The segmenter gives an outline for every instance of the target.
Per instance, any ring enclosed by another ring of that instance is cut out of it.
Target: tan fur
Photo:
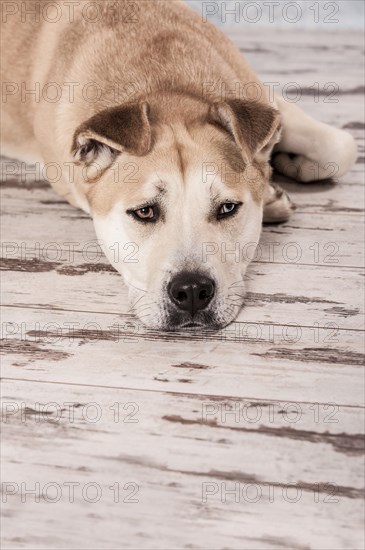
[[[60,0],[63,18],[58,23],[48,23],[42,19],[38,24],[32,23],[32,16],[28,15],[25,22],[21,22],[21,1],[18,13],[9,17],[3,28],[4,49],[10,52],[2,61],[2,77],[5,82],[25,83],[28,90],[34,89],[38,81],[41,90],[46,82],[55,82],[63,87],[64,95],[58,103],[35,102],[29,94],[24,102],[19,101],[19,94],[8,96],[5,108],[7,118],[3,131],[7,143],[17,145],[25,141],[35,141],[45,162],[65,162],[70,151],[75,129],[91,116],[105,108],[123,103],[117,95],[129,86],[133,93],[126,98],[127,102],[140,100],[165,91],[179,92],[184,98],[190,95],[202,97],[212,82],[217,90],[206,95],[210,102],[222,99],[222,83],[234,90],[237,82],[254,82],[262,92],[262,102],[267,102],[264,88],[236,48],[212,25],[202,23],[201,18],[179,1],[138,1],[138,21],[113,24],[112,17],[114,1],[105,0],[100,3],[102,15],[97,23],[85,23],[81,9],[88,2],[82,1],[75,9],[75,21],[71,24],[67,19],[68,12]],[[80,90],[90,82],[96,83],[102,91],[101,100],[95,103],[85,102]],[[70,103],[63,83],[76,82],[74,103]],[[57,191],[69,197],[68,182],[58,182]],[[46,0],[25,2],[28,11],[38,4],[47,4]],[[122,0],[118,3],[119,13],[123,14],[123,5],[128,6],[129,2]],[[11,54],[16,51],[16,58]]]
[[[179,0],[137,0],[137,13],[131,14],[129,0],[104,0],[98,3],[99,16],[96,22],[86,22],[84,10],[91,3],[81,0],[74,6],[74,19],[70,21],[69,12],[62,0],[56,0],[62,18],[57,22],[47,22],[43,16],[37,23],[29,11],[46,9],[49,0],[18,0],[11,3],[15,13],[3,16],[1,74],[3,83],[2,126],[3,153],[60,165],[63,176],[51,185],[70,202],[91,214],[99,238],[110,261],[122,274],[130,289],[131,300],[139,317],[150,326],[167,329],[176,312],[166,296],[170,279],[179,271],[203,271],[216,281],[217,290],[207,311],[199,312],[193,320],[201,325],[223,326],[234,318],[242,304],[244,293],[242,279],[250,259],[241,254],[222,259],[222,250],[258,243],[264,207],[266,221],[284,221],[294,210],[286,194],[270,185],[271,168],[268,162],[274,146],[277,153],[276,165],[283,173],[289,173],[287,152],[295,152],[296,178],[308,182],[315,164],[320,165],[318,179],[325,178],[329,171],[324,166],[335,152],[342,173],[351,167],[356,155],[352,139],[346,133],[315,122],[297,108],[280,101],[270,106],[263,86],[239,51],[222,33]],[[150,201],[158,202],[161,213],[158,223],[140,223],[130,214]],[[140,251],[137,264],[127,264],[112,253],[115,241],[123,247],[130,242]],[[222,221],[217,215],[221,205],[233,202],[241,205],[237,214]],[[182,314],[174,326],[183,326],[190,321]],[[322,146],[313,146],[313,132]],[[99,95],[95,101],[90,95],[96,88]],[[61,94],[53,101],[49,97],[56,92]],[[280,113],[284,127],[281,135]],[[210,251],[204,261],[207,244]]]

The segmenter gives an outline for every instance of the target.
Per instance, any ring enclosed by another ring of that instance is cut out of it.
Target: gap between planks
[[[177,397],[198,398],[206,398],[215,401],[243,401],[271,403],[293,403],[307,405],[323,405],[328,404],[327,402],[299,400],[282,399],[254,397],[238,396],[231,396],[211,394],[188,392],[181,392],[169,390],[163,390],[148,388],[142,388],[111,385],[91,384],[43,380],[35,380],[22,378],[2,377],[0,379],[2,381],[22,382],[38,384],[50,384],[58,386],[65,386],[85,388],[92,388],[125,391],[130,391],[157,394],[164,394],[173,395]],[[365,406],[336,403],[337,406],[346,409],[364,410]]]
[[[132,318],[133,321],[136,321],[136,317],[132,314],[90,310],[71,309],[63,308],[47,305],[40,305],[26,304],[22,305],[18,304],[1,304],[1,307],[11,309],[15,308],[27,310],[36,310],[52,312],[81,313],[89,314],[114,315],[123,318]],[[241,325],[255,324],[256,325],[284,327],[293,328],[293,325],[289,323],[282,323],[258,321],[254,323],[251,321],[244,321],[234,320],[232,324]],[[364,333],[364,329],[356,328],[336,327],[336,331],[345,332]],[[313,329],[313,325],[298,324],[294,327]],[[329,329],[324,325],[317,324],[316,328],[321,329]]]

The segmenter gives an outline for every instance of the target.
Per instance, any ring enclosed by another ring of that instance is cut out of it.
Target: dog
[[[108,259],[125,280],[133,310],[142,322],[153,329],[170,330],[193,327],[222,328],[234,319],[244,303],[244,277],[250,258],[246,255],[229,254],[237,244],[257,246],[263,221],[276,222],[287,220],[295,209],[286,193],[271,184],[272,165],[280,172],[304,182],[331,177],[335,163],[337,177],[346,173],[356,160],[356,144],[350,134],[313,120],[294,104],[279,98],[270,101],[265,88],[239,51],[222,32],[200,17],[181,1],[148,0],[90,3],[83,0],[76,2],[19,1],[3,2],[2,63],[3,98],[2,133],[4,154],[55,168],[60,176],[48,178],[60,196],[92,216],[97,237]],[[224,260],[217,250],[226,252]]]

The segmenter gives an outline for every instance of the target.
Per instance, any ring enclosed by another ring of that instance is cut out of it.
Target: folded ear
[[[79,126],[75,132],[71,151],[77,161],[88,165],[95,164],[97,168],[103,170],[111,164],[116,156],[122,152],[126,152],[138,155],[144,155],[149,151],[151,144],[151,130],[148,118],[148,105],[145,101],[140,103],[130,104],[109,108],[98,113]]]
[[[246,162],[250,162],[253,158],[259,156],[263,160],[268,161],[273,147],[279,140],[280,136],[280,112],[267,105],[257,102],[235,99],[213,104],[210,110],[210,116],[212,121],[226,130],[234,140],[240,149],[243,157]]]

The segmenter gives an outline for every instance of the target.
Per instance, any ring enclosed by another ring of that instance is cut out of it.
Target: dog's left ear
[[[268,161],[273,147],[279,140],[280,136],[280,113],[268,105],[257,102],[234,99],[213,104],[210,110],[210,117],[211,121],[217,124],[227,131],[234,140],[240,149],[243,157],[246,162],[250,162],[256,157],[262,160]]]
[[[122,152],[126,152],[140,156],[146,154],[151,146],[151,130],[148,115],[148,104],[144,102],[122,105],[106,109],[98,113],[79,126],[75,132],[71,151],[76,162],[83,163],[88,166],[93,164],[99,169],[106,169],[113,161],[116,156]]]

